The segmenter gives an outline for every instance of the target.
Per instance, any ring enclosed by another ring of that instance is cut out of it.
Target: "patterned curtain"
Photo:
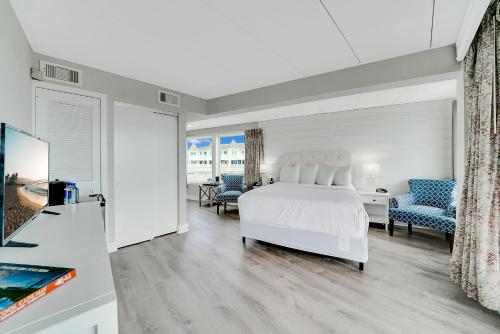
[[[469,297],[476,299],[485,307],[500,312],[500,257],[499,252],[500,230],[500,211],[499,135],[495,133],[498,122],[498,112],[495,119],[495,101],[500,102],[498,87],[500,60],[498,29],[494,29],[500,22],[494,22],[495,3],[488,9],[464,61],[465,112],[469,127],[464,181],[456,227],[454,249],[451,261],[451,278],[455,283],[459,284]]]
[[[260,164],[264,157],[264,153],[263,134],[262,129],[245,130],[245,178],[247,186],[251,188],[255,182],[260,181]]]

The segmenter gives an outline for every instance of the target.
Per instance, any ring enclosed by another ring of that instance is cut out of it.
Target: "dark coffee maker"
[[[50,181],[49,184],[49,199],[48,197],[49,206],[63,205],[64,203],[64,190],[67,186],[67,182],[56,179],[55,181]]]

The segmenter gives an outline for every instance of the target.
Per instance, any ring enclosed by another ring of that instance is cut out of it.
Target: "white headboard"
[[[278,160],[278,167],[297,164],[302,165],[322,164],[336,166],[342,166],[346,165],[351,164],[351,153],[346,151],[306,151],[302,152],[288,153],[280,156]]]

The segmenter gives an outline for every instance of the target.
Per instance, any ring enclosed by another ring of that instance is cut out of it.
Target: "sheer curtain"
[[[488,9],[464,61],[464,72],[465,112],[469,127],[464,181],[456,227],[454,248],[451,261],[451,279],[462,287],[468,296],[478,300],[483,306],[500,312],[500,257],[499,253],[500,223],[499,137],[496,127],[498,123],[497,103],[500,99],[498,92],[498,84],[500,59],[498,29],[499,22],[494,19],[495,3]]]
[[[260,181],[260,165],[264,157],[263,133],[261,129],[253,129],[245,131],[245,178],[247,186],[251,187],[255,182]]]

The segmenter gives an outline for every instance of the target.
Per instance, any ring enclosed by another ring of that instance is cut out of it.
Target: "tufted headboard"
[[[297,164],[302,165],[322,164],[336,166],[342,166],[346,165],[351,164],[351,153],[346,151],[306,151],[302,152],[289,153],[281,155],[278,160],[278,167]]]

